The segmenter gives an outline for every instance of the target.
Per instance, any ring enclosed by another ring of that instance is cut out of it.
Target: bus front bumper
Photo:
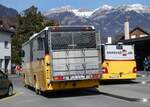
[[[132,80],[136,79],[137,75],[136,73],[132,73],[128,74],[121,74],[123,75],[117,74],[103,74],[101,80]]]

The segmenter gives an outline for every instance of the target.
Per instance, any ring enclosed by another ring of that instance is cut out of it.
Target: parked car
[[[0,96],[5,95],[9,96],[13,95],[13,86],[12,82],[8,79],[8,75],[7,75],[0,70]]]

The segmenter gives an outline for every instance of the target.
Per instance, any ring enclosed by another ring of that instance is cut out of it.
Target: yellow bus
[[[53,27],[47,27],[43,30],[40,32],[33,35],[27,42],[22,45],[22,56],[23,64],[22,62],[23,74],[23,79],[25,86],[29,86],[35,88],[35,91],[38,95],[40,92],[51,91],[64,90],[71,89],[86,88],[97,87],[99,86],[100,72],[100,63],[101,65],[100,58],[101,55],[99,47],[96,44],[96,35],[95,30],[93,26],[81,26],[77,27],[77,26],[73,27],[61,26],[55,26]]]
[[[137,75],[137,71],[135,58],[134,49],[134,45],[130,45],[116,44],[117,45],[109,44],[105,44],[107,45],[102,45],[102,73],[103,71],[101,80],[131,80],[136,79]]]

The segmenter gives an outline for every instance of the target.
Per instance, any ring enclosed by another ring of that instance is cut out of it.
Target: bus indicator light
[[[102,73],[108,73],[108,69],[105,67],[102,68]]]
[[[53,80],[64,80],[64,76],[53,76]]]
[[[135,66],[133,69],[133,73],[136,73],[137,72],[137,68]]]

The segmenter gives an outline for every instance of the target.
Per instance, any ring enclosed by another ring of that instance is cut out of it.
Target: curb
[[[137,74],[137,77],[146,77],[146,75],[142,74]]]
[[[114,94],[107,93],[103,92],[100,92],[101,94],[111,97],[120,99],[125,100],[131,102],[150,102],[150,98],[132,98],[118,95]]]
[[[99,91],[101,90],[97,89],[98,90],[98,94],[101,94],[106,96],[115,98],[123,100],[130,102],[142,102],[147,103],[145,102],[150,102],[150,98],[136,98],[132,97],[134,98],[128,97],[123,96],[110,93]],[[93,90],[95,91],[92,90],[92,91],[97,93],[97,91]]]
[[[6,97],[5,97],[1,99],[0,98],[0,102],[5,101],[11,99],[20,95],[20,93],[16,91],[13,93],[13,95]]]

